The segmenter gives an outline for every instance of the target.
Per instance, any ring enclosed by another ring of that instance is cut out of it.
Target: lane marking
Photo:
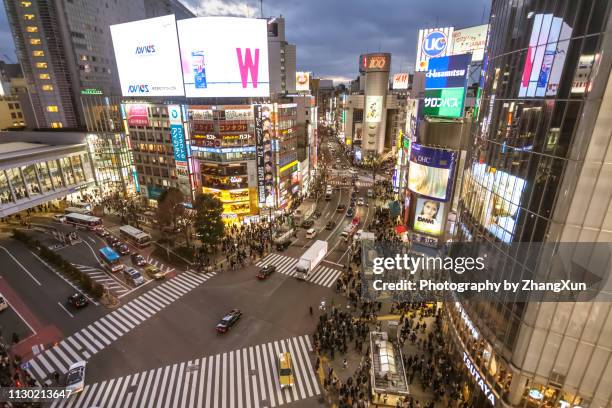
[[[36,282],[39,286],[43,286],[42,285],[26,268],[9,252],[4,246],[0,246],[0,248],[4,250],[13,260],[16,263]]]
[[[28,327],[32,332],[35,336],[37,333],[32,326],[19,312],[16,308],[12,306],[8,299],[7,299],[5,295],[5,300],[6,302],[11,308],[23,321]]]
[[[57,303],[70,317],[74,318],[74,315],[67,310],[67,308],[58,301]]]

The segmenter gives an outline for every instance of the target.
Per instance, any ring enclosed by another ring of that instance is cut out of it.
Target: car
[[[354,211],[353,207],[349,207],[346,213],[346,217],[353,217],[354,213]]]
[[[287,249],[290,245],[291,243],[292,242],[288,240],[281,243],[277,243],[276,247],[277,251],[283,251]]]
[[[115,237],[111,235],[109,235],[106,237],[106,241],[111,247],[115,247],[121,244],[120,240]]]
[[[238,309],[233,309],[222,318],[215,328],[218,333],[225,333],[241,318],[242,312]]]
[[[133,253],[131,256],[132,263],[136,265],[137,266],[143,266],[147,264],[147,263],[144,257],[141,255],[137,253]]]
[[[103,238],[109,236],[109,232],[102,228],[96,230],[96,233],[98,236]]]
[[[257,275],[258,280],[263,280],[267,278],[268,276],[276,271],[276,267],[273,265],[267,265],[261,269],[260,270]]]
[[[368,189],[367,192],[367,196],[368,198],[372,198],[374,194],[372,189]]]
[[[321,215],[322,214],[321,211],[317,210],[313,213],[313,217],[315,218],[319,218]]]
[[[281,388],[290,387],[294,386],[294,380],[292,363],[291,354],[288,352],[284,352],[279,354],[278,368],[279,374],[279,381]]]
[[[152,279],[159,280],[165,278],[166,274],[166,273],[162,271],[157,267],[153,265],[147,265],[144,269],[144,271],[147,276]]]
[[[331,230],[335,226],[335,222],[332,220],[330,221],[328,221],[325,227],[327,230]]]
[[[304,228],[308,229],[312,227],[314,225],[314,221],[311,219],[307,219],[302,222],[301,227]]]
[[[358,175],[358,171],[354,169],[351,168],[349,171],[350,174],[354,176]]]
[[[346,209],[347,208],[345,204],[339,204],[337,208],[337,212],[344,212]]]
[[[89,302],[87,298],[81,293],[77,292],[69,296],[67,300],[67,304],[71,307],[76,308],[74,309],[79,309],[87,306]]]
[[[342,163],[341,162],[341,161],[338,157],[336,160],[337,165],[338,164]]]
[[[1,293],[0,296],[0,311],[2,311],[8,308],[8,303],[5,298]]]
[[[67,220],[66,219],[65,215],[58,214],[54,214],[56,215],[53,215],[53,219],[58,222],[63,223]]]
[[[365,205],[365,201],[363,197],[359,197],[357,200],[357,204],[358,206],[362,206]]]
[[[122,244],[118,245],[118,251],[122,256],[131,254],[130,253],[130,250],[128,246],[126,244],[120,243]]]
[[[82,391],[84,387],[86,366],[86,361],[78,361],[70,366],[66,375],[66,384],[65,389],[71,393],[69,394],[74,394],[78,393]]]
[[[306,237],[307,239],[311,239],[315,237],[317,233],[315,229],[313,228],[311,228],[306,231]]]
[[[124,269],[124,276],[125,278],[132,286],[137,287],[145,283],[144,279],[140,273],[140,272],[133,268],[128,267]]]

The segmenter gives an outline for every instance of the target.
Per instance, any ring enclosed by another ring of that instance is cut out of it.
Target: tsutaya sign
[[[495,406],[496,402],[494,393],[481,375],[479,370],[475,366],[465,351],[463,354],[463,360],[466,367],[468,371],[482,391],[485,395],[486,399],[490,402],[492,406]]]

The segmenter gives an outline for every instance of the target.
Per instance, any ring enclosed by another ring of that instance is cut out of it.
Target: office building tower
[[[268,51],[270,84],[270,92],[271,96],[296,92],[296,85],[295,81],[296,75],[296,46],[287,42],[285,35],[285,20],[282,16],[268,19]]]
[[[511,244],[536,245],[540,243],[610,242],[612,226],[610,222],[610,144],[612,137],[609,126],[612,109],[612,87],[609,55],[612,50],[612,31],[611,2],[598,0],[541,2],[529,0],[493,0],[487,51],[488,61],[474,149],[466,167],[459,208],[459,221],[456,237],[459,241],[477,242],[505,260],[494,273],[503,276],[528,274],[527,266],[515,264],[517,252],[511,250]],[[554,407],[611,407],[612,380],[612,304],[604,302],[515,302],[512,293],[504,292],[498,302],[462,300],[448,304],[449,327],[466,373],[465,388],[472,406]]]

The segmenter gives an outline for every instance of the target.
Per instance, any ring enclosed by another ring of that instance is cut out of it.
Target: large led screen
[[[184,94],[175,18],[174,15],[160,17],[110,26],[111,33],[121,86],[122,96],[180,96]]]
[[[452,178],[456,157],[456,152],[447,150],[431,148],[414,143],[413,142],[410,155],[408,188],[412,191],[431,198],[445,201],[450,198],[452,183]]]
[[[269,80],[267,26],[267,20],[230,17],[200,17],[177,21],[186,97],[269,97]]]
[[[413,230],[435,236],[439,236],[443,229],[444,203],[436,200],[419,197],[416,202],[416,205]]]
[[[490,167],[483,163],[475,163],[466,175],[464,186],[465,197],[468,202],[470,211],[480,224],[496,237],[505,243],[509,243],[513,240],[520,211],[520,204],[525,186],[525,180]]]
[[[533,18],[533,25],[519,89],[518,97],[536,97],[553,96],[557,93],[569,45],[569,42],[573,29],[560,18],[549,14],[535,14]]]

